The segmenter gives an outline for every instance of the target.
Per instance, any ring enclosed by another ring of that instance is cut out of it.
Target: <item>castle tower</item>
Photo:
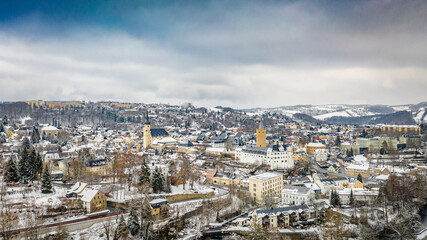
[[[146,120],[144,124],[143,133],[143,148],[146,149],[150,146],[151,146],[152,141],[151,128],[149,119],[148,115],[148,111],[146,111]]]
[[[256,128],[256,147],[261,147],[265,148],[266,146],[266,129],[264,127],[262,122],[261,121],[257,130]]]

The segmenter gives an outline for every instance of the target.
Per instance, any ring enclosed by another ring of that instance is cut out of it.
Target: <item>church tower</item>
[[[143,148],[146,149],[150,146],[151,146],[152,141],[151,128],[149,119],[148,115],[148,111],[146,111],[146,120],[144,124],[143,133]]]
[[[261,147],[265,148],[266,146],[266,129],[264,127],[262,122],[261,121],[257,130],[256,128],[256,147]]]

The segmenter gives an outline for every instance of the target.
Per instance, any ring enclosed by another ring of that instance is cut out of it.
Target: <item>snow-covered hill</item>
[[[339,119],[362,118],[361,122],[374,119],[378,117],[390,115],[390,116],[394,116],[393,114],[404,111],[410,112],[416,124],[427,123],[427,102],[423,102],[418,104],[398,105],[351,105],[341,104],[319,105],[306,105],[286,106],[264,109],[252,109],[253,112],[269,111],[278,112],[290,117],[297,113],[301,113],[309,115],[316,119],[324,121],[333,120],[335,122]],[[249,112],[252,110],[244,110]]]

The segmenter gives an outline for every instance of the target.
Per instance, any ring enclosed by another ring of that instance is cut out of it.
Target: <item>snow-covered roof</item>
[[[81,200],[85,202],[90,202],[98,192],[98,190],[91,189],[89,188],[85,188],[83,192],[81,194]]]
[[[308,144],[307,147],[325,147],[325,145],[321,143],[316,143],[312,142]]]
[[[78,193],[82,191],[87,185],[86,183],[78,182],[76,182],[71,188],[68,192],[70,193],[73,192]]]
[[[157,142],[162,143],[175,143],[177,142],[174,138],[168,137],[166,137],[161,139]]]
[[[375,178],[378,180],[384,180],[384,181],[388,180],[389,176],[390,175],[380,175]]]
[[[289,186],[284,186],[286,187],[282,189],[282,193],[293,194],[298,194],[305,195],[309,193],[310,189],[305,187],[297,186],[287,185]]]
[[[268,172],[264,173],[250,177],[250,179],[254,179],[263,181],[268,180],[272,178],[279,177],[277,176],[281,176],[283,175],[282,173],[274,172]]]
[[[42,128],[42,131],[55,131],[59,129],[54,126],[46,126]]]
[[[354,169],[367,171],[369,169],[369,165],[363,165],[349,164],[351,165],[347,166],[347,169]]]

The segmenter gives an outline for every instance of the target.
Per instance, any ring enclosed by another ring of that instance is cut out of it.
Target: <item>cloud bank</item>
[[[0,101],[37,99],[56,100],[110,100],[151,103],[156,102],[176,104],[191,102],[203,106],[225,105],[238,108],[253,107],[268,107],[284,105],[341,103],[354,104],[403,104],[424,101],[427,88],[427,24],[427,4],[422,1],[360,1],[335,4],[315,1],[265,2],[258,1],[226,2],[215,1],[202,3],[189,1],[181,5],[169,2],[150,4],[144,2],[134,5],[130,2],[121,6],[117,3],[76,6],[69,4],[36,6],[20,9],[12,5],[2,11],[11,10],[0,19]]]

